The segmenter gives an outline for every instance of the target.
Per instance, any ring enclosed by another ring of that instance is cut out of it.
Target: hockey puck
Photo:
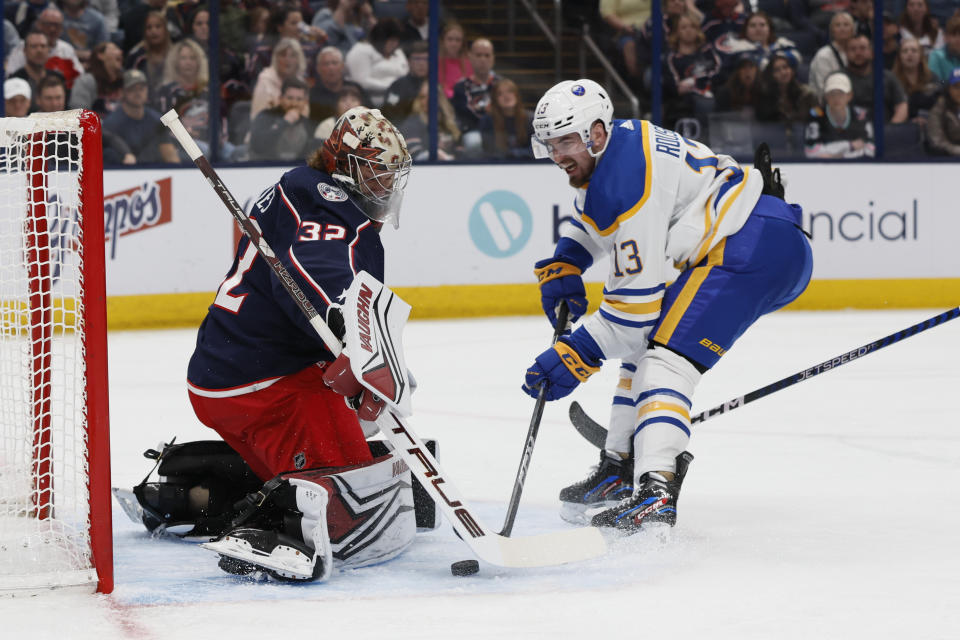
[[[454,576],[458,576],[460,577],[473,575],[479,573],[479,562],[476,560],[463,560],[451,564],[451,572]]]

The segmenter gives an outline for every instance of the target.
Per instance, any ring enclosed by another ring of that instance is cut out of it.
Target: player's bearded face
[[[596,159],[590,155],[585,144],[579,134],[571,133],[561,137],[548,140],[545,144],[549,150],[551,159],[566,173],[571,186],[578,188],[586,184],[591,176],[596,164]]]

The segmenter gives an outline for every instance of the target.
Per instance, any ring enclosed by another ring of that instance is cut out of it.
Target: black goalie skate
[[[669,481],[659,474],[654,472],[644,473],[639,479],[637,488],[633,496],[613,507],[595,515],[590,522],[592,526],[604,528],[614,528],[629,534],[639,531],[644,525],[653,524],[675,525],[677,516],[677,503],[682,483],[693,457],[689,452],[683,452],[676,459],[676,469],[674,479]]]
[[[584,480],[564,488],[560,491],[561,509],[561,518],[575,524],[584,524],[588,523],[587,510],[613,506],[633,493],[633,459],[624,460],[610,457],[602,450],[599,465],[592,469],[590,475]]]

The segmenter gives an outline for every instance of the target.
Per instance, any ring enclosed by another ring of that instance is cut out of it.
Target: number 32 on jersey
[[[236,271],[232,275],[225,279],[218,290],[214,305],[237,314],[247,294],[232,294],[231,291],[240,285],[245,274],[252,266],[257,256],[257,249],[249,243],[239,261]],[[333,224],[325,224],[309,221],[302,221],[296,241],[341,240],[346,238],[346,228],[342,226]]]
[[[298,241],[333,240],[343,240],[346,236],[346,228],[340,225],[328,224],[323,224],[310,221],[303,221],[300,226],[300,232],[297,238]]]

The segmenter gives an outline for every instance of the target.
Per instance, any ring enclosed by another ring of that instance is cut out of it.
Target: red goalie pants
[[[343,397],[330,390],[322,381],[323,368],[314,366],[279,380],[265,389],[245,394],[227,397],[207,397],[188,392],[197,417],[203,424],[217,432],[250,466],[264,482],[281,472],[307,468],[347,466],[373,460],[355,412],[346,405]]]

